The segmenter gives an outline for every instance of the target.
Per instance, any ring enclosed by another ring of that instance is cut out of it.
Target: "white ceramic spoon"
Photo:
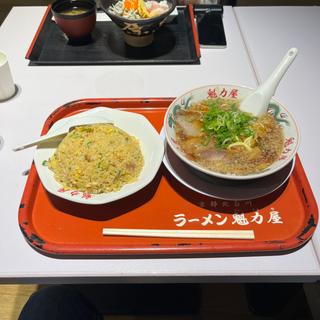
[[[287,70],[295,58],[298,52],[298,48],[291,48],[286,54],[278,66],[274,70],[267,80],[263,83],[252,93],[247,96],[240,104],[240,110],[251,113],[256,116],[260,116],[267,112],[268,105],[276,90],[278,86],[280,81]]]

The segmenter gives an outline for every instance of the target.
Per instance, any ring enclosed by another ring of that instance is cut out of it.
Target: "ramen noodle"
[[[120,190],[126,184],[136,181],[143,167],[144,161],[139,142],[135,137],[131,136],[119,128],[111,124],[97,124],[95,125],[79,126],[70,132],[61,142],[53,155],[48,162],[48,166],[54,173],[54,177],[67,190],[74,190],[96,194]]]
[[[284,136],[281,128],[272,115],[266,114],[258,118],[248,113],[239,111],[239,103],[232,100],[215,99],[213,100],[204,100],[191,106],[186,109],[180,109],[177,113],[175,119],[175,130],[177,143],[188,158],[205,168],[213,171],[226,174],[243,175],[260,172],[264,170],[277,160],[282,152],[284,143]]]

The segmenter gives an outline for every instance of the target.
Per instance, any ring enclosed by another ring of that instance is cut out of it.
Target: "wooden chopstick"
[[[130,236],[143,237],[157,237],[180,238],[201,238],[224,239],[254,239],[254,230],[170,230],[148,229],[127,229],[107,228],[103,228],[102,233],[104,235]]]

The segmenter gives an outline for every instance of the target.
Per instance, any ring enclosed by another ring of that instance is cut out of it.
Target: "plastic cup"
[[[8,100],[10,98],[15,95],[16,89],[15,84],[14,84],[12,76],[9,65],[7,56],[4,52],[0,51],[0,101]]]

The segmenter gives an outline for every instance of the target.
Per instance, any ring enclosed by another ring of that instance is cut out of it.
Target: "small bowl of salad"
[[[100,4],[102,9],[110,18],[123,32],[125,43],[134,47],[144,47],[150,45],[154,39],[154,32],[163,25],[170,14],[176,8],[176,0],[163,0],[159,1],[153,0],[100,0]]]

